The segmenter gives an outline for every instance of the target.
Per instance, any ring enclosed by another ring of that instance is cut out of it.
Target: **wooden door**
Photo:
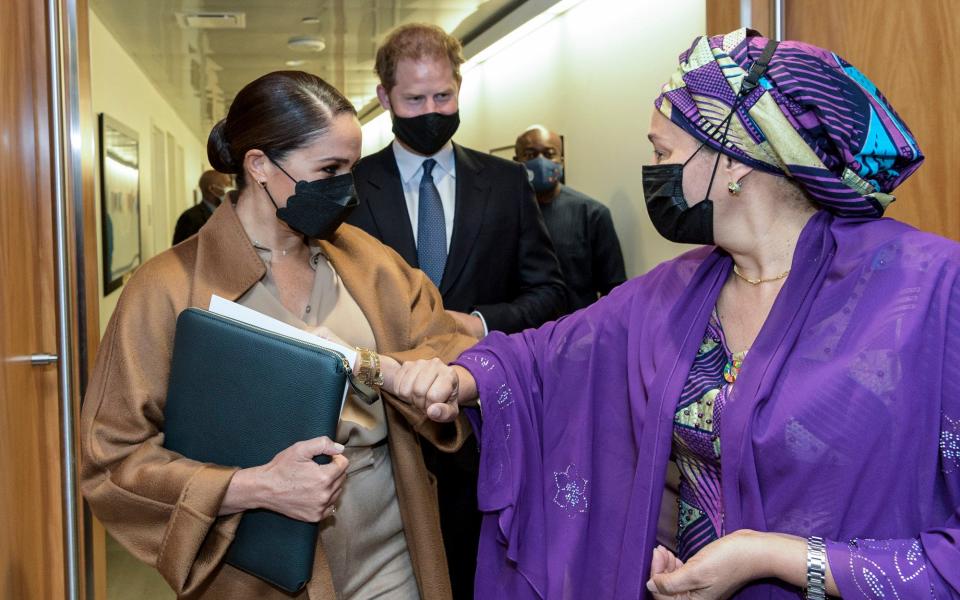
[[[49,85],[45,3],[32,0],[3,0],[0,4],[0,147],[0,353],[0,554],[0,598],[53,599],[64,598],[65,582],[63,504],[61,488],[60,426],[57,365],[31,366],[30,355],[56,352],[57,344],[54,269],[53,213],[49,105]]]
[[[752,28],[769,37],[774,36],[774,0],[767,0],[706,0],[705,9],[708,35],[718,35],[727,33],[745,26]]]
[[[88,519],[71,530],[89,540],[83,545],[76,537],[76,586],[67,584],[68,547],[65,538],[62,450],[63,414],[76,415],[99,339],[96,240],[94,236],[96,203],[93,191],[94,131],[90,101],[89,54],[87,0],[57,0],[60,13],[61,74],[70,102],[51,91],[47,3],[34,0],[0,0],[0,599],[60,599],[76,590],[79,598],[104,598],[102,531]],[[62,378],[58,374],[58,363],[34,364],[32,359],[58,352],[57,256],[64,266],[63,291],[67,327],[60,333],[69,346]],[[62,247],[55,247],[54,181],[60,182],[63,193]],[[65,145],[62,168],[54,174],[54,139]],[[60,382],[71,393],[62,409]],[[53,106],[58,106],[65,121],[55,123]],[[75,512],[83,513],[78,499]]]
[[[960,170],[955,163],[960,147],[960,72],[951,55],[960,45],[960,19],[957,15],[958,3],[953,0],[925,0],[921,3],[892,0],[785,0],[785,38],[800,40],[830,49],[865,73],[879,88],[911,129],[926,157],[925,163],[896,191],[897,201],[887,210],[887,215],[949,238],[960,240],[960,204],[956,200],[960,184]]]
[[[960,18],[955,14],[959,4],[954,0],[925,0],[921,2],[905,2],[901,0],[778,0],[783,12],[784,39],[804,41],[833,51],[863,72],[877,85],[910,128],[926,157],[925,163],[894,193],[898,200],[887,210],[887,215],[951,239],[960,240],[960,203],[954,201],[960,185],[960,170],[953,164],[956,153],[960,151],[960,104],[960,70],[951,60],[950,52],[960,46]],[[711,34],[724,33],[742,26],[741,0],[707,0],[707,24]],[[751,0],[751,26],[767,36],[773,37],[774,0]]]

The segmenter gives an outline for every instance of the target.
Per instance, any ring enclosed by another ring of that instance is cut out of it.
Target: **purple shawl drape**
[[[820,210],[803,229],[789,276],[750,352],[725,410],[721,433],[724,523],[727,532],[742,528],[827,537],[830,564],[844,597],[899,598],[960,598],[960,280],[960,246],[889,219],[855,221],[835,218]],[[635,599],[647,594],[645,588],[671,446],[673,412],[715,302],[732,264],[728,254],[701,247],[628,282],[591,307],[559,321],[512,336],[493,334],[457,361],[477,378],[484,417],[472,414],[481,444],[479,502],[484,518],[476,583],[476,598]],[[796,597],[797,590],[779,582],[762,580],[740,590],[742,598]]]

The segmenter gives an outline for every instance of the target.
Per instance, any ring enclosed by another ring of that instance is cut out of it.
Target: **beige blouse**
[[[406,543],[388,448],[386,444],[387,428],[383,401],[379,398],[370,405],[350,389],[342,413],[335,440],[347,447],[344,454],[350,461],[345,482],[335,515],[322,521],[320,536],[338,595],[342,600],[378,597],[417,600],[419,594]],[[253,245],[266,267],[266,275],[236,301],[242,305],[305,330],[324,326],[347,345],[376,350],[376,341],[368,320],[318,246],[311,246],[311,265],[315,272],[314,284],[307,304],[300,315],[295,315],[282,304],[271,268],[272,251],[254,240]]]
[[[323,326],[331,331],[347,345],[376,350],[376,341],[368,321],[318,246],[311,246],[311,265],[315,271],[315,279],[308,303],[301,314],[295,315],[288,310],[279,299],[279,293],[271,269],[271,251],[254,241],[254,247],[266,266],[266,275],[236,302],[242,305],[304,330],[310,330]],[[387,434],[383,401],[379,399],[369,405],[351,389],[342,412],[336,441],[347,446],[372,446],[384,440]]]

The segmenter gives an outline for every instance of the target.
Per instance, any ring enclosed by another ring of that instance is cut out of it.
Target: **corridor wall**
[[[194,189],[205,162],[205,144],[191,131],[93,11],[90,15],[91,76],[93,110],[96,114],[105,113],[137,132],[139,137],[141,257],[143,263],[157,253],[169,247],[175,222],[166,215],[175,215],[194,204]],[[101,267],[99,274],[100,304],[100,327],[103,334],[123,287],[103,297],[103,275]],[[166,184],[162,186],[168,192],[162,197],[154,197],[156,173],[154,167],[158,160],[167,160]],[[154,157],[154,132],[161,132],[167,156]],[[97,254],[102,254],[100,212],[97,210]],[[182,176],[176,177],[178,167]],[[158,215],[163,218],[157,223]],[[97,196],[99,205],[99,186]]]
[[[479,64],[465,65],[460,101],[462,123],[454,141],[483,152],[513,144],[517,135],[533,123],[544,124],[565,136],[568,185],[595,198],[610,207],[622,245],[629,277],[637,275],[689,248],[665,241],[656,233],[645,210],[641,182],[641,165],[649,161],[653,151],[646,138],[654,98],[677,64],[677,55],[705,30],[705,0],[672,0],[669,4],[656,0],[585,0]],[[389,115],[384,114],[364,125],[364,153],[376,151],[391,140]],[[496,153],[512,159],[512,148]]]

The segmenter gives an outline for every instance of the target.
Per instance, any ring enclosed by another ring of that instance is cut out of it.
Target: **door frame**
[[[47,35],[50,89],[50,116],[54,235],[54,248],[57,318],[58,385],[60,414],[66,597],[71,600],[104,600],[106,596],[104,531],[91,515],[79,492],[77,477],[79,446],[76,433],[81,404],[99,344],[98,263],[96,244],[96,198],[94,192],[96,130],[91,98],[89,22],[89,0],[46,0]]]

